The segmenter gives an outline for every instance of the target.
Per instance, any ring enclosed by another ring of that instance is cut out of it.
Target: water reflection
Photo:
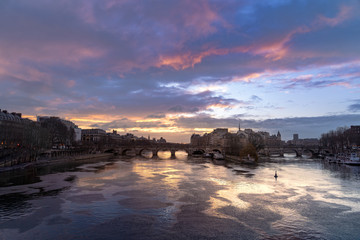
[[[112,238],[120,236],[127,239],[135,238],[148,239],[238,239],[243,238],[254,239],[289,239],[293,238],[304,239],[320,238],[331,239],[343,238],[354,239],[360,234],[360,230],[351,226],[360,220],[360,213],[359,167],[331,165],[321,161],[289,155],[273,158],[255,165],[244,165],[223,161],[219,165],[208,159],[188,158],[186,152],[175,152],[176,159],[171,159],[170,151],[158,153],[158,158],[154,158],[151,152],[144,151],[142,157],[120,157],[114,160],[62,166],[50,166],[45,169],[38,169],[33,173],[40,181],[34,182],[31,177],[26,185],[16,185],[8,178],[10,184],[4,183],[0,190],[0,233],[7,239],[53,238],[62,235],[62,239],[90,239],[96,236],[104,238]],[[279,176],[277,180],[273,178],[275,169]]]
[[[170,159],[171,157],[171,152],[169,151],[164,151],[160,150],[159,152],[158,150],[158,157],[161,159]]]
[[[141,154],[142,157],[147,158],[149,159],[153,157],[153,152],[150,150],[146,150],[146,149],[142,151]]]
[[[188,153],[186,151],[182,150],[178,151],[176,151],[175,154],[176,158],[180,160],[186,160],[188,157]]]

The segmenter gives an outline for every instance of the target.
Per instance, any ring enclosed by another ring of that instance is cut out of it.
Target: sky
[[[101,128],[107,131],[117,130],[121,134],[129,132],[138,136],[163,137],[172,142],[189,142],[192,133],[203,134],[219,127],[228,128],[232,132],[236,132],[240,123],[241,128],[249,128],[274,134],[280,131],[283,139],[292,139],[293,133],[298,133],[300,138],[313,138],[338,127],[360,125],[360,13],[360,1],[296,0],[291,1],[283,0],[260,1],[252,0],[143,0],[57,0],[0,0],[0,108],[13,112],[21,112],[24,117],[34,119],[38,116],[57,116],[72,121],[82,128]]]

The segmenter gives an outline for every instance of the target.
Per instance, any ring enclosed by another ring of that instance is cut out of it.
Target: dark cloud
[[[262,98],[259,97],[255,95],[252,95],[250,99],[251,99],[251,101],[259,102],[262,101]]]
[[[199,110],[199,108],[186,108],[180,105],[179,105],[172,107],[167,110],[171,112],[181,113],[186,112],[191,113],[200,111]]]
[[[146,117],[147,118],[157,118],[162,119],[160,118],[165,118],[165,114],[151,114]]]
[[[99,124],[95,124],[91,125],[91,127],[95,127],[103,129],[107,131],[109,131],[113,129],[122,129],[125,131],[132,128],[139,128],[144,129],[149,128],[168,127],[170,126],[166,124],[164,124],[160,121],[156,122],[139,122],[127,119],[128,118],[124,118],[120,120],[116,120],[108,123]]]
[[[286,118],[281,118],[261,120],[249,119],[241,119],[240,122],[241,128],[251,128],[259,130],[268,131],[271,133],[275,133],[279,130],[285,139],[291,139],[293,133],[301,133],[301,138],[320,137],[321,134],[327,132],[340,126],[358,125],[360,120],[360,115],[356,114],[351,115],[334,115],[330,116],[308,117]],[[213,118],[209,116],[202,116],[190,118],[183,117],[176,120],[176,124],[180,127],[187,128],[217,128],[215,127],[224,128],[237,128],[239,123],[239,118]]]
[[[250,88],[264,89],[268,92],[282,90],[315,89],[339,86],[358,88],[359,74],[360,33],[357,29],[360,23],[359,6],[357,1],[245,1],[165,1],[158,3],[151,1],[120,1],[106,0],[52,1],[2,0],[0,4],[0,93],[2,107],[33,114],[56,115],[66,116],[102,114],[128,116],[140,118],[164,118],[167,113],[198,113],[204,111],[212,111],[209,106],[219,106],[226,109],[241,103],[248,112],[257,110],[259,105],[268,101],[267,97],[253,90],[243,98],[242,93],[248,93]],[[191,87],[231,84],[240,92],[236,98],[216,91],[190,91]],[[108,129],[112,127],[128,128],[141,125],[126,119],[103,126]],[[210,120],[199,124],[206,126],[232,125],[234,120]],[[347,108],[352,112],[359,111],[359,103],[355,102]]]
[[[348,109],[350,110],[348,111],[355,112],[359,112],[360,110],[360,98],[359,100],[355,100],[353,104],[349,105]]]

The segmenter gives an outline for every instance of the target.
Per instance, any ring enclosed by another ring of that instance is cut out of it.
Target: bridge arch
[[[314,149],[305,148],[303,151],[303,153],[310,153],[311,154],[310,157],[311,158],[315,156],[316,155],[316,151],[312,150]]]
[[[136,152],[135,149],[131,148],[126,148],[122,150],[121,153],[122,156],[126,156],[128,152],[134,152],[136,156]]]
[[[221,154],[222,153],[221,150],[217,149],[213,149],[212,152],[217,152]]]
[[[153,151],[153,156],[158,156],[159,152],[170,152],[170,158],[174,158],[175,154],[175,153],[172,149],[168,148],[160,148]]]
[[[152,153],[152,155],[154,155],[153,150],[152,150],[148,148],[142,148],[138,150],[137,155],[142,156],[143,156],[143,154],[147,151]]]
[[[191,155],[201,155],[205,153],[206,151],[202,149],[196,149],[192,150],[192,151]]]
[[[190,154],[190,150],[188,149],[184,149],[178,148],[180,149],[174,149],[175,153],[178,152],[186,152],[189,156]]]

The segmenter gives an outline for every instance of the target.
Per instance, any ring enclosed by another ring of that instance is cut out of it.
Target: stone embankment
[[[225,157],[226,160],[229,161],[237,163],[255,164],[257,164],[257,162],[249,159],[240,158],[240,156],[236,156],[227,154]]]
[[[71,156],[66,156],[54,158],[50,158],[38,160],[30,162],[23,163],[11,166],[6,166],[0,167],[0,172],[9,171],[19,169],[23,169],[32,166],[39,167],[56,164],[61,164],[69,162],[76,162],[94,160],[104,160],[109,158],[113,156],[115,154],[111,153],[98,153],[94,154],[86,154]]]

